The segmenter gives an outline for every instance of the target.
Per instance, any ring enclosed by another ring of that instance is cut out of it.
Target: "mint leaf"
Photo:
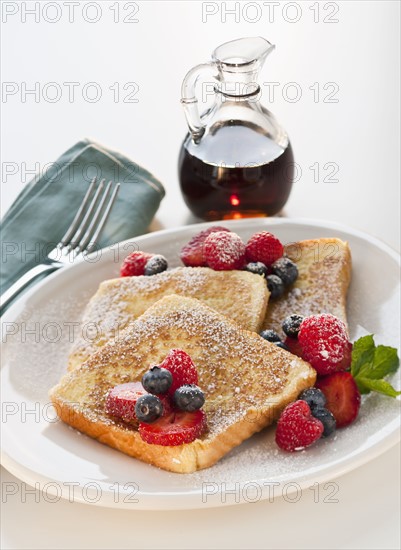
[[[375,348],[373,360],[371,364],[367,363],[360,368],[358,375],[361,377],[367,377],[373,379],[380,379],[394,372],[396,372],[399,366],[399,360],[396,349],[388,346],[379,345]]]
[[[391,385],[391,384],[384,380],[370,379],[368,378],[358,377],[357,383],[359,388],[359,383],[361,383],[363,387],[367,388],[367,391],[362,392],[360,388],[361,393],[367,393],[370,391],[375,391],[384,395],[395,398],[399,395],[401,395],[401,391],[396,391]]]
[[[351,368],[351,372],[358,386],[359,391],[363,394],[370,393],[370,391],[375,391],[391,397],[395,397],[401,393],[397,391],[388,383],[384,379],[386,376],[397,371],[400,362],[395,348],[381,345],[375,346],[373,335],[368,335],[358,339],[353,345]]]
[[[367,387],[363,382],[361,378],[358,376],[359,377],[355,378],[355,381],[361,394],[367,394],[371,392],[371,388]],[[367,380],[369,380],[368,378]]]
[[[373,335],[367,335],[358,339],[353,345],[352,353],[351,374],[355,377],[357,376],[361,368],[366,364],[372,363],[374,357],[375,349],[375,345]]]

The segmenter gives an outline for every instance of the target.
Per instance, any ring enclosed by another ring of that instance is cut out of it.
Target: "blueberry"
[[[305,390],[301,392],[301,393],[298,397],[299,400],[303,400],[307,402],[307,403],[311,409],[313,415],[315,409],[321,409],[325,407],[326,403],[326,398],[322,391],[316,388],[312,387]]]
[[[276,346],[281,348],[287,351],[290,351],[286,344],[280,341],[281,342],[274,342],[274,343]]]
[[[135,414],[138,421],[142,422],[151,423],[161,417],[163,413],[163,405],[160,399],[154,395],[146,394],[139,397],[136,403],[135,408]]]
[[[173,380],[171,372],[164,368],[161,368],[157,366],[153,366],[148,372],[146,372],[142,378],[142,384],[144,388],[148,393],[155,394],[162,394],[167,392],[171,385]]]
[[[335,418],[331,412],[325,408],[317,408],[312,411],[313,416],[317,419],[321,421],[324,427],[324,430],[322,436],[327,437],[331,435],[336,429],[336,422]]]
[[[273,274],[272,275],[268,275],[266,278],[268,288],[271,294],[271,298],[277,298],[281,296],[283,294],[284,290],[284,286],[283,282],[279,276]]]
[[[246,265],[244,269],[249,272],[260,275],[265,276],[267,275],[268,271],[268,269],[264,263],[260,262],[251,262]]]
[[[277,260],[272,264],[272,272],[281,278],[285,286],[288,286],[295,282],[298,276],[298,269],[296,264],[287,257],[283,256]]]
[[[260,334],[261,337],[270,342],[281,342],[281,338],[280,337],[274,330],[269,329],[267,330],[263,330]]]
[[[282,328],[286,335],[293,338],[297,338],[300,328],[300,326],[304,318],[300,315],[293,314],[285,318],[282,324]]]
[[[151,276],[162,272],[166,270],[168,266],[167,260],[164,256],[160,255],[156,255],[149,259],[145,266],[144,271],[144,275]]]
[[[190,412],[195,411],[201,408],[205,402],[205,398],[203,393],[201,389],[197,386],[193,384],[187,384],[178,388],[174,393],[174,401],[176,406],[181,410]]]

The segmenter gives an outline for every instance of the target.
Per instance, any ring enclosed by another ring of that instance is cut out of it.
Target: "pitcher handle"
[[[199,141],[203,134],[206,126],[202,121],[198,106],[198,100],[196,96],[196,85],[201,74],[207,72],[211,72],[215,80],[218,80],[218,71],[215,63],[204,63],[192,68],[187,74],[184,79],[181,90],[181,102],[183,106],[186,119],[192,137],[195,142]]]

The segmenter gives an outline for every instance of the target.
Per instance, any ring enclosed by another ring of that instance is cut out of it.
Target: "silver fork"
[[[105,179],[101,180],[96,188],[96,177],[91,183],[79,208],[72,222],[63,237],[54,249],[50,251],[42,263],[32,268],[13,284],[1,297],[0,317],[20,293],[39,277],[49,274],[65,265],[70,264],[74,261],[83,257],[94,248],[110,213],[120,187],[118,182],[112,190],[113,182],[109,182],[105,188]]]

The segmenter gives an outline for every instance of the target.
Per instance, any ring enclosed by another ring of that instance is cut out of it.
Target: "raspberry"
[[[123,261],[120,269],[120,273],[121,277],[131,276],[135,276],[144,275],[145,267],[147,263],[153,256],[153,254],[148,253],[141,251],[135,251],[128,255]]]
[[[350,367],[351,357],[352,345],[349,341],[345,324],[341,320],[330,314],[320,314],[311,316],[304,319],[301,324],[298,336],[299,343],[302,348],[302,358],[310,363],[319,375],[327,375],[339,371],[343,371]]]
[[[279,447],[284,450],[290,452],[302,450],[316,441],[322,436],[324,429],[322,422],[312,416],[310,407],[304,400],[298,400],[288,405],[283,411],[277,424],[276,437],[276,442]]]
[[[221,231],[229,232],[229,230],[223,227],[217,226],[213,226],[200,232],[193,237],[182,249],[180,253],[180,257],[184,265],[192,267],[203,267],[207,265],[204,255],[204,243],[208,235],[214,232]]]
[[[172,383],[168,391],[169,395],[173,396],[176,389],[183,385],[190,384],[198,385],[198,375],[197,370],[190,356],[184,351],[180,349],[172,349],[160,365],[160,368],[164,368],[171,372],[173,379]]]
[[[261,231],[263,232],[256,233],[250,238],[246,246],[246,257],[249,262],[261,262],[268,266],[272,264],[281,257],[283,256],[284,248],[282,244],[276,236],[266,231]]]
[[[241,269],[245,262],[245,246],[241,239],[236,233],[228,232],[216,232],[210,234],[206,239],[204,245],[204,254],[208,266],[215,270],[226,270]]]

